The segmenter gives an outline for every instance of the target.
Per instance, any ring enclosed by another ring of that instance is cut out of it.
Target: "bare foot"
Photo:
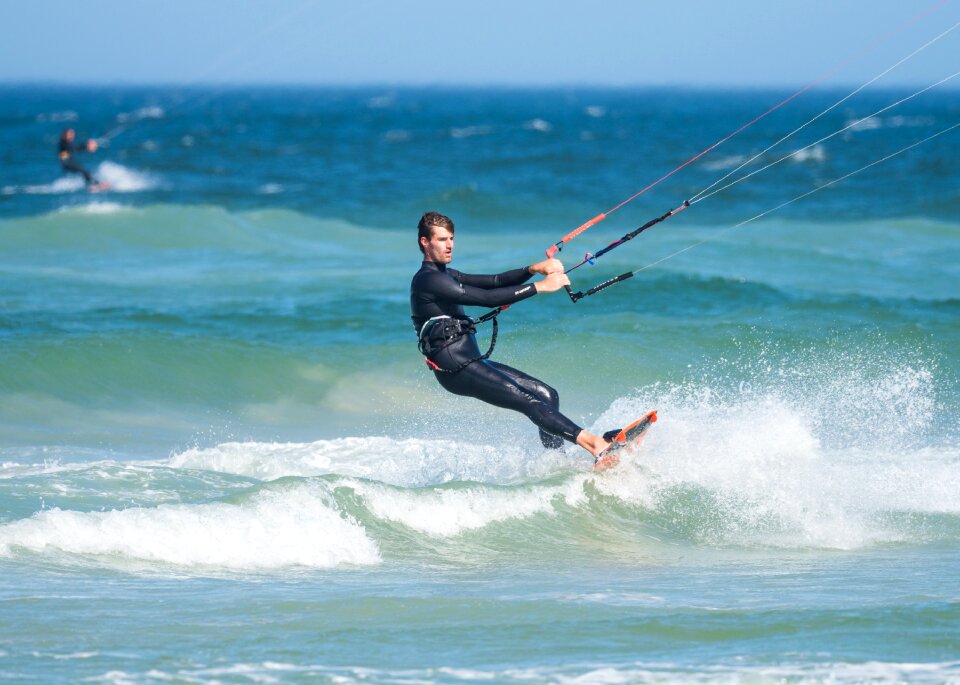
[[[592,456],[597,457],[611,444],[608,441],[585,430],[582,430],[577,436],[577,444],[590,452]]]

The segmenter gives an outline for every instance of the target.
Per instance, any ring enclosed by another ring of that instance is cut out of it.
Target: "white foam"
[[[688,683],[694,685],[735,685],[741,683],[754,683],[758,685],[793,683],[797,685],[814,685],[820,683],[839,685],[869,683],[876,685],[893,685],[906,682],[917,683],[959,683],[958,662],[918,663],[865,662],[861,663],[806,663],[756,666],[748,665],[697,665],[688,669],[669,664],[644,664],[596,668],[577,673],[542,674],[547,680],[568,685],[621,685],[625,683],[660,685],[671,683]],[[536,679],[535,673],[528,671],[530,679]]]
[[[116,163],[108,161],[104,161],[98,165],[95,175],[98,180],[109,183],[111,192],[137,192],[153,188],[158,185],[156,179],[150,174],[133,170]]]
[[[845,122],[844,128],[852,132],[860,131],[875,130],[883,127],[883,120],[879,117],[875,116],[871,116],[860,119],[850,119]]]
[[[504,483],[547,474],[570,463],[565,453],[550,450],[533,455],[516,445],[480,445],[452,440],[376,437],[351,437],[305,443],[284,443],[230,442],[207,448],[193,448],[172,456],[168,463],[169,467],[203,469],[269,480],[289,476],[314,476],[332,474],[376,480],[383,483],[409,487],[463,480]]]
[[[960,514],[960,447],[929,442],[926,436],[939,411],[934,375],[927,369],[897,362],[895,352],[838,352],[829,358],[784,360],[779,366],[757,358],[704,372],[719,381],[651,386],[616,401],[594,422],[594,431],[621,425],[655,407],[661,417],[638,452],[624,455],[622,466],[594,477],[582,452],[571,445],[564,452],[535,450],[504,437],[501,445],[412,438],[358,437],[297,444],[233,443],[186,451],[170,458],[169,467],[214,470],[267,480],[288,476],[336,475],[370,481],[356,486],[374,515],[431,535],[446,536],[504,521],[553,511],[556,502],[583,507],[584,477],[596,484],[586,489],[588,501],[594,490],[672,521],[676,507],[683,509],[678,534],[697,542],[720,545],[850,549],[891,542],[935,540],[937,535],[951,535],[949,527],[923,524],[924,518]],[[499,484],[467,487],[423,488],[454,481]],[[565,473],[562,483],[546,486],[540,481]],[[740,379],[739,389],[728,381],[731,373]]]
[[[900,368],[872,380],[855,373],[818,381],[811,376],[805,392],[789,383],[792,396],[782,388],[742,389],[740,394],[721,393],[699,386],[651,389],[639,396],[618,401],[596,422],[602,426],[621,423],[657,406],[660,418],[641,450],[625,457],[618,471],[596,481],[601,492],[652,510],[661,510],[678,491],[687,493],[687,505],[706,510],[690,524],[693,537],[711,543],[852,549],[883,542],[916,541],[916,531],[890,520],[900,512],[935,515],[960,513],[960,502],[954,494],[960,490],[960,450],[954,447],[904,448],[903,442],[931,419],[933,390],[926,372]],[[859,412],[853,415],[860,432],[855,432],[844,410],[845,401],[859,400]]]
[[[139,121],[145,119],[160,119],[164,117],[165,113],[161,107],[157,106],[146,106],[129,113],[121,113],[117,115],[117,121],[122,123]]]
[[[524,128],[529,130],[533,130],[546,133],[552,131],[553,127],[548,121],[540,118],[536,118],[526,122],[525,121]]]
[[[790,158],[792,161],[800,163],[805,162],[824,162],[827,156],[826,149],[823,145],[818,144],[808,148],[798,150],[792,154]]]
[[[110,191],[115,192],[138,192],[156,187],[159,183],[152,175],[127,168],[114,162],[104,161],[98,165],[93,174],[99,181],[105,181],[110,184]],[[0,195],[42,195],[65,194],[80,192],[86,190],[86,185],[82,177],[77,174],[69,174],[61,177],[51,183],[45,184],[21,185],[8,185],[0,189]]]
[[[452,128],[450,132],[451,137],[455,139],[460,139],[478,136],[488,135],[493,131],[492,127],[487,125],[479,125],[475,126]]]
[[[63,176],[52,183],[46,184],[22,185],[12,185],[4,186],[0,192],[5,195],[15,195],[19,194],[36,195],[61,194],[70,193],[80,191],[85,189],[85,183],[79,175]]]
[[[596,105],[586,106],[584,112],[589,116],[595,118],[601,118],[605,116],[607,111],[605,107]]]
[[[281,184],[275,183],[269,183],[261,185],[256,192],[259,194],[268,195],[279,194],[284,192],[284,188]]]
[[[588,475],[571,478],[559,486],[539,486],[519,488],[498,488],[480,484],[456,488],[434,488],[430,490],[405,490],[372,483],[354,482],[349,484],[364,500],[371,512],[379,518],[400,523],[408,527],[433,536],[446,537],[457,535],[465,531],[483,528],[494,522],[526,518],[537,514],[554,512],[555,501],[560,500],[570,506],[576,506],[586,501],[583,485]]]
[[[439,666],[426,668],[378,669],[362,666],[329,666],[272,662],[229,664],[209,668],[163,671],[153,669],[144,673],[112,671],[100,677],[114,683],[138,683],[146,680],[202,682],[240,679],[253,682],[277,682],[279,673],[289,680],[301,680],[301,674],[310,680],[348,685],[365,683],[502,682],[527,683],[556,683],[564,685],[660,685],[677,684],[700,685],[737,685],[743,683],[754,685],[813,685],[827,683],[834,685],[899,685],[907,682],[925,685],[960,685],[960,662],[950,661],[917,663],[901,662],[826,663],[822,662],[751,665],[749,658],[739,657],[732,663],[711,664],[695,663],[685,666],[667,662],[642,662],[605,665],[578,663],[495,669]]]
[[[910,128],[919,127],[932,127],[935,123],[935,118],[928,116],[908,116],[898,115],[887,118],[884,122],[884,126],[891,128],[897,128],[906,127]]]
[[[133,210],[129,206],[114,202],[102,201],[96,201],[77,206],[60,208],[59,212],[71,212],[84,214],[103,215],[113,214]]]
[[[55,473],[69,472],[84,469],[90,466],[104,462],[69,463],[63,464],[55,459],[44,461],[40,463],[33,463],[23,464],[15,462],[4,462],[0,468],[0,479],[27,477],[38,475],[47,475]]]
[[[720,171],[730,169],[744,162],[746,157],[742,155],[730,155],[707,160],[703,164],[703,169],[711,171]]]
[[[112,559],[154,562],[183,567],[214,567],[235,570],[260,570],[296,566],[328,568],[346,564],[368,565],[380,562],[377,546],[357,523],[336,511],[329,494],[315,485],[303,484],[294,488],[259,492],[241,504],[228,503],[164,505],[153,508],[134,508],[101,512],[82,512],[54,509],[41,511],[31,518],[0,526],[0,555],[8,556],[22,550],[38,553],[55,552]]]

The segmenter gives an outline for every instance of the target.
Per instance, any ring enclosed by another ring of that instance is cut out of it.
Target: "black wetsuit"
[[[87,143],[77,143],[61,136],[58,146],[58,155],[63,170],[70,173],[78,173],[82,175],[87,185],[95,185],[99,182],[87,170],[75,162],[72,156],[78,153],[87,151]]]
[[[556,390],[539,380],[509,366],[483,359],[463,305],[472,305],[492,308],[512,304],[537,294],[533,284],[522,285],[532,276],[526,268],[513,270],[495,275],[477,275],[465,274],[432,261],[425,261],[411,282],[411,304],[413,324],[418,334],[422,334],[428,359],[447,372],[435,371],[435,377],[446,390],[455,394],[473,397],[496,406],[521,412],[539,427],[542,442],[546,447],[557,448],[562,445],[562,438],[574,443],[581,428],[559,412],[559,396]],[[433,317],[451,317],[451,319],[437,319],[424,329],[424,325]],[[457,333],[458,322],[465,322],[462,334]]]

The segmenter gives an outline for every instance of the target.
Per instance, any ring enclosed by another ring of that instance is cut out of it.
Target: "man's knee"
[[[552,407],[557,408],[559,407],[559,393],[552,387],[541,381],[537,381],[531,386],[530,390],[542,401]]]

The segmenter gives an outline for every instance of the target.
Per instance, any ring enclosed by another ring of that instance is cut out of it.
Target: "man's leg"
[[[86,169],[75,162],[71,160],[72,161],[63,162],[62,165],[63,170],[72,173],[77,173],[82,175],[87,185],[95,185],[97,181]]]
[[[536,396],[559,412],[559,393],[551,386],[519,370],[501,363],[489,361],[488,363],[508,376],[518,385],[528,392]],[[563,444],[563,437],[546,432],[543,428],[539,428],[540,438],[544,447],[550,449],[560,449]]]
[[[437,379],[445,389],[455,394],[473,397],[498,407],[514,410],[524,414],[545,433],[552,437],[559,437],[575,443],[582,429],[558,411],[559,397],[553,389],[539,381],[508,367],[511,372],[528,378],[522,382],[532,387],[535,382],[541,386],[536,392],[526,388],[500,365],[484,361],[476,361],[455,374],[437,373]]]

